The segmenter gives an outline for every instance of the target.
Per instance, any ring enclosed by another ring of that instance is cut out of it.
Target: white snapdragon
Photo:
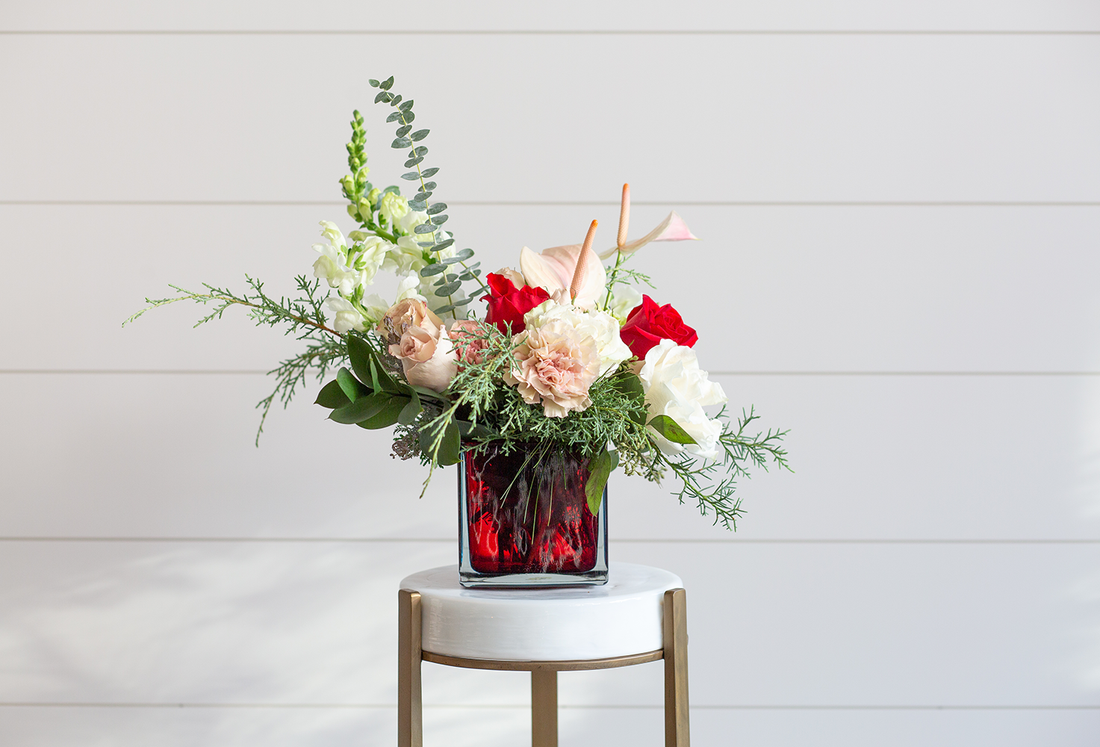
[[[407,234],[413,234],[415,227],[428,222],[429,218],[428,214],[424,211],[420,211],[408,210],[405,214],[397,220],[396,225],[401,231]],[[425,236],[425,234],[420,234],[419,236]]]
[[[399,238],[396,244],[391,246],[382,268],[397,274],[405,274],[418,271],[428,264],[424,258],[424,250],[417,243],[417,237],[411,236],[404,236]]]
[[[334,314],[333,326],[336,331],[342,334],[350,330],[362,332],[366,331],[365,324],[366,320],[360,312],[348,301],[337,296],[330,296],[325,301],[326,308]],[[386,313],[383,308],[382,314]]]
[[[670,441],[651,429],[651,433],[662,453],[672,456],[686,452],[691,456],[713,460],[719,457],[719,440],[722,430],[722,423],[705,415],[704,406],[724,404],[726,397],[720,385],[709,381],[707,372],[700,369],[693,349],[677,345],[671,340],[665,339],[648,351],[638,374],[643,386],[650,418],[659,415],[668,415],[695,440],[697,444],[678,444]]]
[[[312,248],[321,255],[313,265],[314,277],[325,280],[331,288],[338,288],[341,295],[350,295],[359,284],[360,273],[348,264],[346,241],[336,225],[329,221],[321,221],[323,237],[328,240],[328,244],[316,243]]]
[[[384,192],[381,196],[379,203],[379,212],[382,218],[393,226],[398,225],[398,221],[405,217],[410,211],[407,200],[403,197],[392,192]]]
[[[560,303],[552,299],[541,304],[525,314],[524,321],[527,329],[538,329],[552,320],[560,320],[576,329],[580,335],[592,338],[597,348],[600,367],[599,372],[600,377],[615,368],[624,361],[632,357],[631,351],[621,340],[619,322],[610,314],[595,309],[584,311],[568,303]]]
[[[378,271],[383,265],[394,245],[382,238],[375,236],[367,236],[361,244],[354,245],[350,251],[349,263],[358,274],[356,287],[372,284]],[[341,289],[343,295],[350,294]]]

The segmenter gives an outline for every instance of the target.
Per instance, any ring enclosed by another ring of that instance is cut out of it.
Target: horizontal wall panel
[[[248,30],[263,29],[418,30],[649,30],[655,31],[745,29],[950,29],[1000,29],[1049,30],[1100,29],[1100,16],[1093,5],[1082,0],[1047,3],[983,0],[926,2],[918,5],[878,4],[849,0],[822,3],[809,0],[787,0],[762,4],[743,1],[694,3],[679,7],[670,15],[667,5],[655,2],[606,2],[595,5],[577,0],[565,0],[534,10],[524,5],[498,0],[484,0],[461,9],[443,0],[421,2],[414,13],[401,4],[369,6],[347,0],[328,0],[305,7],[278,3],[258,13],[247,5],[221,4],[207,0],[171,8],[129,0],[119,0],[93,8],[72,0],[52,0],[48,2],[11,2],[0,15],[0,30]]]
[[[1098,200],[1100,101],[1091,73],[1100,52],[1100,38],[1085,36],[920,36],[578,37],[565,54],[559,37],[491,35],[460,37],[383,36],[366,41],[318,36],[10,36],[0,49],[0,69],[20,71],[0,78],[0,95],[17,115],[0,122],[0,139],[21,144],[2,153],[0,200],[312,200],[328,198],[341,171],[350,111],[366,109],[370,150],[384,173],[395,173],[404,157],[390,154],[392,132],[365,79],[396,73],[399,93],[419,101],[417,123],[432,129],[430,163],[442,168],[438,198],[457,200],[600,200],[627,180],[657,200]],[[347,60],[366,45],[385,68],[361,71]]]
[[[615,559],[665,567],[681,575],[688,590],[692,704],[699,708],[740,706],[891,707],[1038,707],[1095,705],[1097,695],[1100,548],[1077,546],[981,547],[708,545],[691,548],[632,544],[612,547]],[[0,702],[392,705],[395,701],[396,591],[403,575],[448,561],[451,548],[351,546],[226,546],[164,544],[8,543],[1,545]],[[634,669],[572,674],[562,680],[561,703],[579,706],[660,705],[661,664],[648,664]],[[434,665],[425,667],[425,700],[436,704],[524,705],[529,695],[523,674],[458,670]]]
[[[251,404],[267,391],[263,376],[165,375],[6,375],[0,394],[0,420],[21,425],[0,432],[5,498],[0,503],[0,526],[13,537],[417,538],[449,541],[454,535],[456,508],[453,468],[436,473],[424,499],[416,499],[427,472],[416,463],[390,459],[390,431],[369,431],[328,422],[307,393],[287,411],[273,411],[258,449],[252,445],[258,418]],[[669,495],[677,483],[669,479],[663,487],[617,474],[611,481],[610,518],[612,536],[623,539],[1034,540],[1100,539],[1096,454],[1099,444],[1100,381],[1095,377],[782,377],[716,376],[736,407],[756,405],[762,428],[790,428],[787,444],[794,473],[760,473],[739,485],[746,516],[733,536]]]
[[[266,709],[170,708],[148,709],[91,708],[3,708],[0,723],[0,739],[25,747],[85,747],[104,744],[113,747],[192,747],[196,744],[216,744],[220,747],[328,747],[334,743],[354,747],[389,747],[396,740],[396,708],[380,709]],[[1100,716],[1094,711],[823,711],[721,711],[696,709],[691,712],[691,736],[697,744],[725,744],[732,740],[741,747],[790,747],[797,744],[830,747],[889,744],[899,747],[969,747],[980,742],[1005,747],[1028,747],[1049,743],[1065,747],[1090,747],[1100,729]],[[425,744],[458,747],[510,747],[529,744],[530,716],[524,708],[438,707],[426,703],[424,714]],[[663,743],[663,713],[658,709],[559,709],[559,737],[562,747],[599,743],[657,747]]]
[[[670,204],[636,206],[630,235],[641,237],[675,208],[702,241],[651,244],[635,255],[631,265],[653,276],[655,300],[672,304],[701,335],[697,349],[703,367],[715,371],[1100,371],[1100,302],[1092,283],[1100,273],[1100,257],[1090,242],[1100,231],[1100,208],[751,207]],[[223,319],[194,331],[191,326],[207,312],[194,303],[159,309],[123,329],[122,320],[144,307],[144,298],[174,295],[169,283],[201,292],[203,281],[243,293],[246,273],[265,281],[269,294],[293,293],[295,274],[311,276],[320,219],[335,219],[346,232],[355,226],[335,203],[315,206],[0,206],[0,231],[17,250],[5,256],[3,307],[10,316],[32,314],[34,323],[12,326],[0,358],[0,369],[123,370],[268,370],[301,347],[277,330],[253,328],[242,307],[229,310]],[[519,247],[543,248],[582,240],[589,221],[599,219],[598,247],[614,243],[619,209],[611,204],[582,206],[454,205],[449,223],[461,247],[471,246],[487,271],[518,264]],[[43,233],[61,211],[78,235],[41,250]],[[378,276],[376,291],[392,299],[394,280],[385,271]],[[48,301],[35,277],[50,284]],[[43,334],[43,330],[67,330],[61,337]],[[636,188],[636,199],[650,197]]]

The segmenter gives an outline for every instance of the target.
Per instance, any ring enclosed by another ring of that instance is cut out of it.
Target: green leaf
[[[356,425],[368,429],[379,429],[389,427],[397,423],[401,413],[411,400],[405,397],[392,397],[376,414],[369,418],[357,422]]]
[[[380,84],[380,88],[384,90],[389,90],[392,86],[394,82],[394,78],[395,77],[391,76]]]
[[[403,148],[408,146],[410,142],[407,137],[398,137],[391,143],[391,147],[397,149]]]
[[[387,124],[401,119],[401,112],[396,111],[389,114],[386,120]]]
[[[417,131],[412,134],[411,139],[415,142],[423,140],[429,134],[430,130],[426,129],[422,129]]]
[[[338,380],[334,379],[326,384],[320,391],[314,403],[329,409],[335,409],[351,403],[349,399],[344,393]]]
[[[589,463],[589,477],[585,485],[585,491],[589,510],[594,515],[598,514],[606,489],[606,485],[612,471],[617,468],[619,460],[618,450],[605,450]]]
[[[386,99],[390,95],[384,91],[380,91],[376,96],[373,103],[377,103]]]
[[[414,228],[414,233],[417,234],[434,233],[436,227],[430,223],[418,225]]]
[[[412,158],[425,156],[428,151],[427,146],[418,146],[413,149],[410,155]]]
[[[391,106],[397,106],[401,101],[403,97],[403,96],[399,94],[395,96],[395,97],[392,101]]]
[[[438,185],[434,182],[429,181],[420,188],[419,192],[430,192],[434,190]]]
[[[418,180],[420,178],[420,174],[416,171],[412,171],[401,175],[401,179],[412,181]]]
[[[423,161],[423,157],[417,157],[407,160],[403,167],[410,168],[414,167]]]
[[[360,397],[370,393],[353,375],[348,369],[343,367],[338,371],[337,382],[342,392],[350,402],[354,402]]]
[[[415,100],[408,100],[403,102],[402,102],[399,108],[403,111],[407,111],[411,109]]]
[[[448,221],[448,216],[444,214],[440,214],[442,215],[437,215],[431,218],[430,221],[433,225],[441,225]]]
[[[433,167],[424,170],[423,175],[426,178],[432,177],[439,171],[439,167]]]
[[[447,205],[441,202],[437,202],[432,205],[427,210],[428,215],[435,215],[447,209]],[[432,169],[429,169],[424,172],[424,176],[429,176],[428,171],[432,171]]]
[[[352,370],[359,381],[370,386],[367,382],[372,382],[374,377],[372,373],[371,363],[374,355],[372,347],[363,339],[354,335],[349,335],[347,339],[347,347]]]
[[[376,79],[371,78],[368,82],[371,87],[378,87],[380,83],[377,79]]]
[[[637,405],[644,408],[645,398],[645,394],[643,386],[637,375],[630,371],[626,371],[616,376],[614,383],[614,387],[625,395]],[[633,419],[640,425],[645,425],[645,421],[646,415],[643,409],[636,414]]]
[[[408,425],[412,424],[423,409],[418,396],[414,390],[412,396],[407,405],[404,406],[398,416],[398,422],[404,425]]]
[[[454,244],[454,239],[450,238],[436,244],[433,250],[437,252],[449,247]]]
[[[461,287],[461,281],[457,279],[456,280],[435,289],[434,294],[440,297],[449,296],[456,292]]]
[[[696,444],[695,439],[688,434],[683,428],[670,417],[666,415],[658,415],[647,424],[671,442],[682,444]]]
[[[328,418],[338,423],[347,424],[358,423],[372,417],[382,410],[394,397],[384,392],[379,392],[358,399],[342,407],[333,410]]]
[[[447,268],[446,264],[442,263],[437,263],[435,264],[431,264],[424,267],[420,270],[420,275],[423,277],[430,277],[444,272]]]
[[[395,136],[399,138],[404,138],[408,134],[411,129],[411,125],[404,125],[395,130]],[[395,112],[390,115],[392,118],[395,114],[400,118],[400,112]]]
[[[426,207],[426,201],[421,199],[413,199],[408,202],[410,209],[417,211],[423,211]]]
[[[461,452],[461,439],[459,427],[455,421],[451,421],[447,426],[437,457],[437,463],[442,466],[446,466],[456,464],[459,460]]]
[[[412,123],[415,119],[415,113],[410,109],[405,111],[405,115],[404,120],[407,123]]]

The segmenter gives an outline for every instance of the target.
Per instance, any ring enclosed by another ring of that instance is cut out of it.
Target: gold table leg
[[[663,613],[664,668],[665,676],[665,747],[689,747],[688,674],[686,609],[686,591],[681,588],[667,591],[664,596]]]
[[[418,592],[402,589],[399,594],[398,709],[398,747],[423,747],[421,667],[422,658],[421,641],[421,596]]]
[[[557,701],[557,671],[545,669],[533,669],[532,674],[532,747],[558,747]]]

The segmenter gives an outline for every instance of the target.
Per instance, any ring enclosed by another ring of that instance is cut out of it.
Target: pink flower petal
[[[625,244],[622,250],[624,254],[630,254],[649,243],[657,241],[668,241],[699,240],[691,232],[677,213],[673,210],[659,225],[643,238]],[[614,247],[598,255],[602,259],[606,259],[615,255],[618,249]]]

